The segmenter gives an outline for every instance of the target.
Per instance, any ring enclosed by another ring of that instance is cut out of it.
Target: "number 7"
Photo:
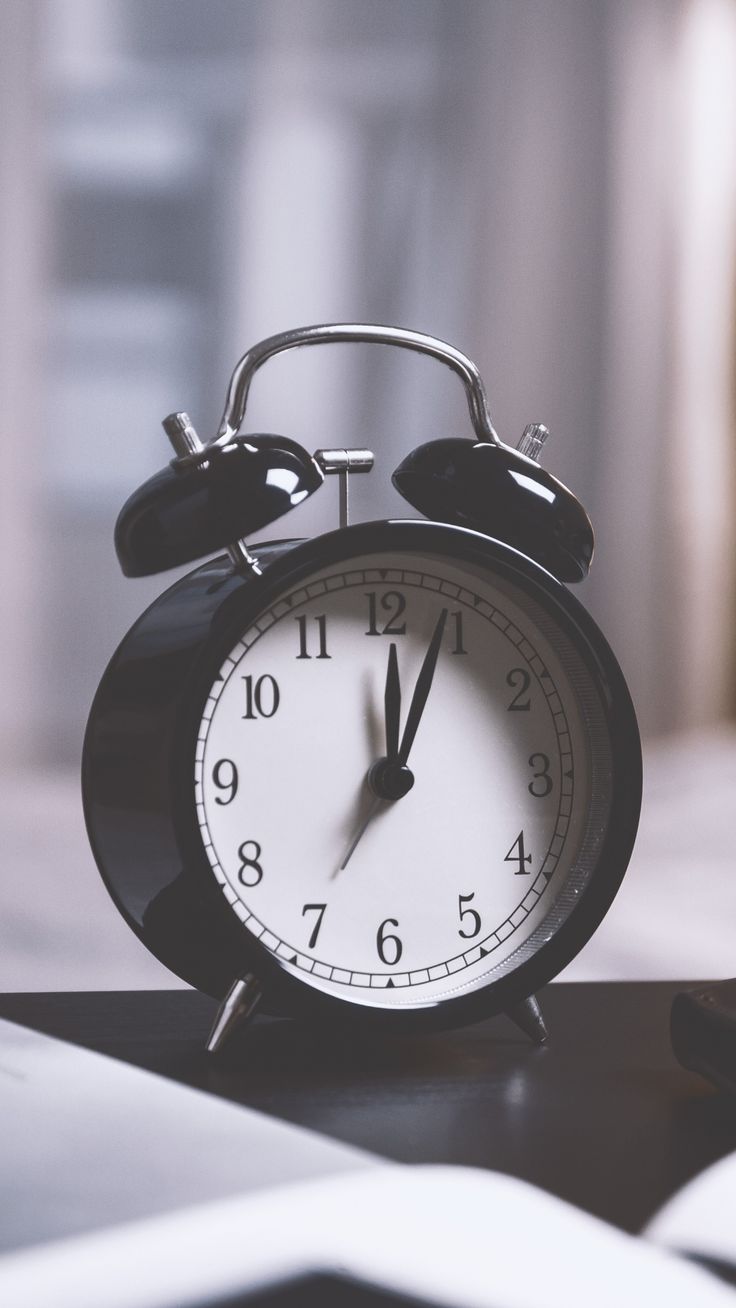
[[[327,905],[323,904],[304,904],[302,911],[302,917],[309,911],[314,911],[318,914],[316,922],[309,939],[308,948],[312,949],[315,945],[318,937]]]

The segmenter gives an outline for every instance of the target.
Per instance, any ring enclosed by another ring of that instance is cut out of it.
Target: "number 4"
[[[533,856],[525,854],[524,837],[523,829],[506,855],[503,861],[519,863],[515,875],[529,874],[531,869],[524,866],[525,863],[531,863]]]

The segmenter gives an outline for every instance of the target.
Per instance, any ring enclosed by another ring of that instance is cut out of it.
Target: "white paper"
[[[707,1257],[732,1265],[736,1271],[736,1153],[732,1153],[697,1176],[668,1201],[646,1228],[645,1234],[647,1238],[663,1246],[697,1256]]]
[[[162,1218],[0,1260],[0,1302],[22,1308],[180,1308],[230,1296],[311,1272],[332,1272],[452,1308],[618,1308],[624,1305],[665,1305],[669,1308],[735,1308],[736,1292],[698,1268],[627,1235],[514,1178],[462,1168],[389,1166],[265,1191]]]
[[[378,1165],[380,1161],[366,1153],[109,1058],[0,1020],[0,1253],[33,1244],[285,1182]]]
[[[736,1293],[692,1264],[626,1235],[515,1178],[464,1168],[398,1166],[106,1058],[0,1021],[0,1237],[0,1304],[13,1308],[185,1308],[311,1273],[336,1273],[451,1308],[619,1308],[623,1305],[667,1303],[668,1308],[736,1308]]]

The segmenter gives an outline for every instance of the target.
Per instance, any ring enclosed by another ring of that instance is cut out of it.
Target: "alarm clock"
[[[538,463],[547,428],[532,423],[516,449],[500,441],[492,423],[477,367],[456,348],[419,332],[375,325],[339,324],[292,330],[257,344],[236,364],[219,433],[204,444],[183,412],[164,420],[176,457],[129,498],[114,529],[117,555],[126,576],[148,575],[214,554],[159,597],[127,633],[104,674],[89,717],[82,761],[87,829],[100,872],[121,914],[150,951],[179,977],[222,1001],[208,1047],[218,1049],[253,1012],[401,1033],[464,1024],[506,1011],[537,1042],[547,1037],[535,992],[569,963],[597,928],[618,890],[633,847],[641,800],[641,751],[634,709],[620,667],[598,627],[567,587],[587,574],[594,548],[590,520],[576,497]],[[267,359],[289,348],[357,340],[427,353],[456,372],[465,386],[474,436],[435,439],[408,454],[393,474],[394,485],[423,518],[348,524],[349,479],[374,464],[368,449],[322,449],[312,455],[291,438],[241,431],[251,378]],[[252,544],[249,538],[321,488],[330,474],[340,483],[340,527],[311,539]]]

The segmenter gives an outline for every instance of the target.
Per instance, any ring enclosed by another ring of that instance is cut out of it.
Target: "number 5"
[[[458,895],[458,910],[461,923],[464,918],[470,918],[474,924],[473,929],[467,930],[460,928],[457,934],[466,939],[471,939],[478,935],[481,929],[481,918],[478,912],[474,908],[463,907],[464,904],[468,904],[474,897],[474,891],[470,895]]]

